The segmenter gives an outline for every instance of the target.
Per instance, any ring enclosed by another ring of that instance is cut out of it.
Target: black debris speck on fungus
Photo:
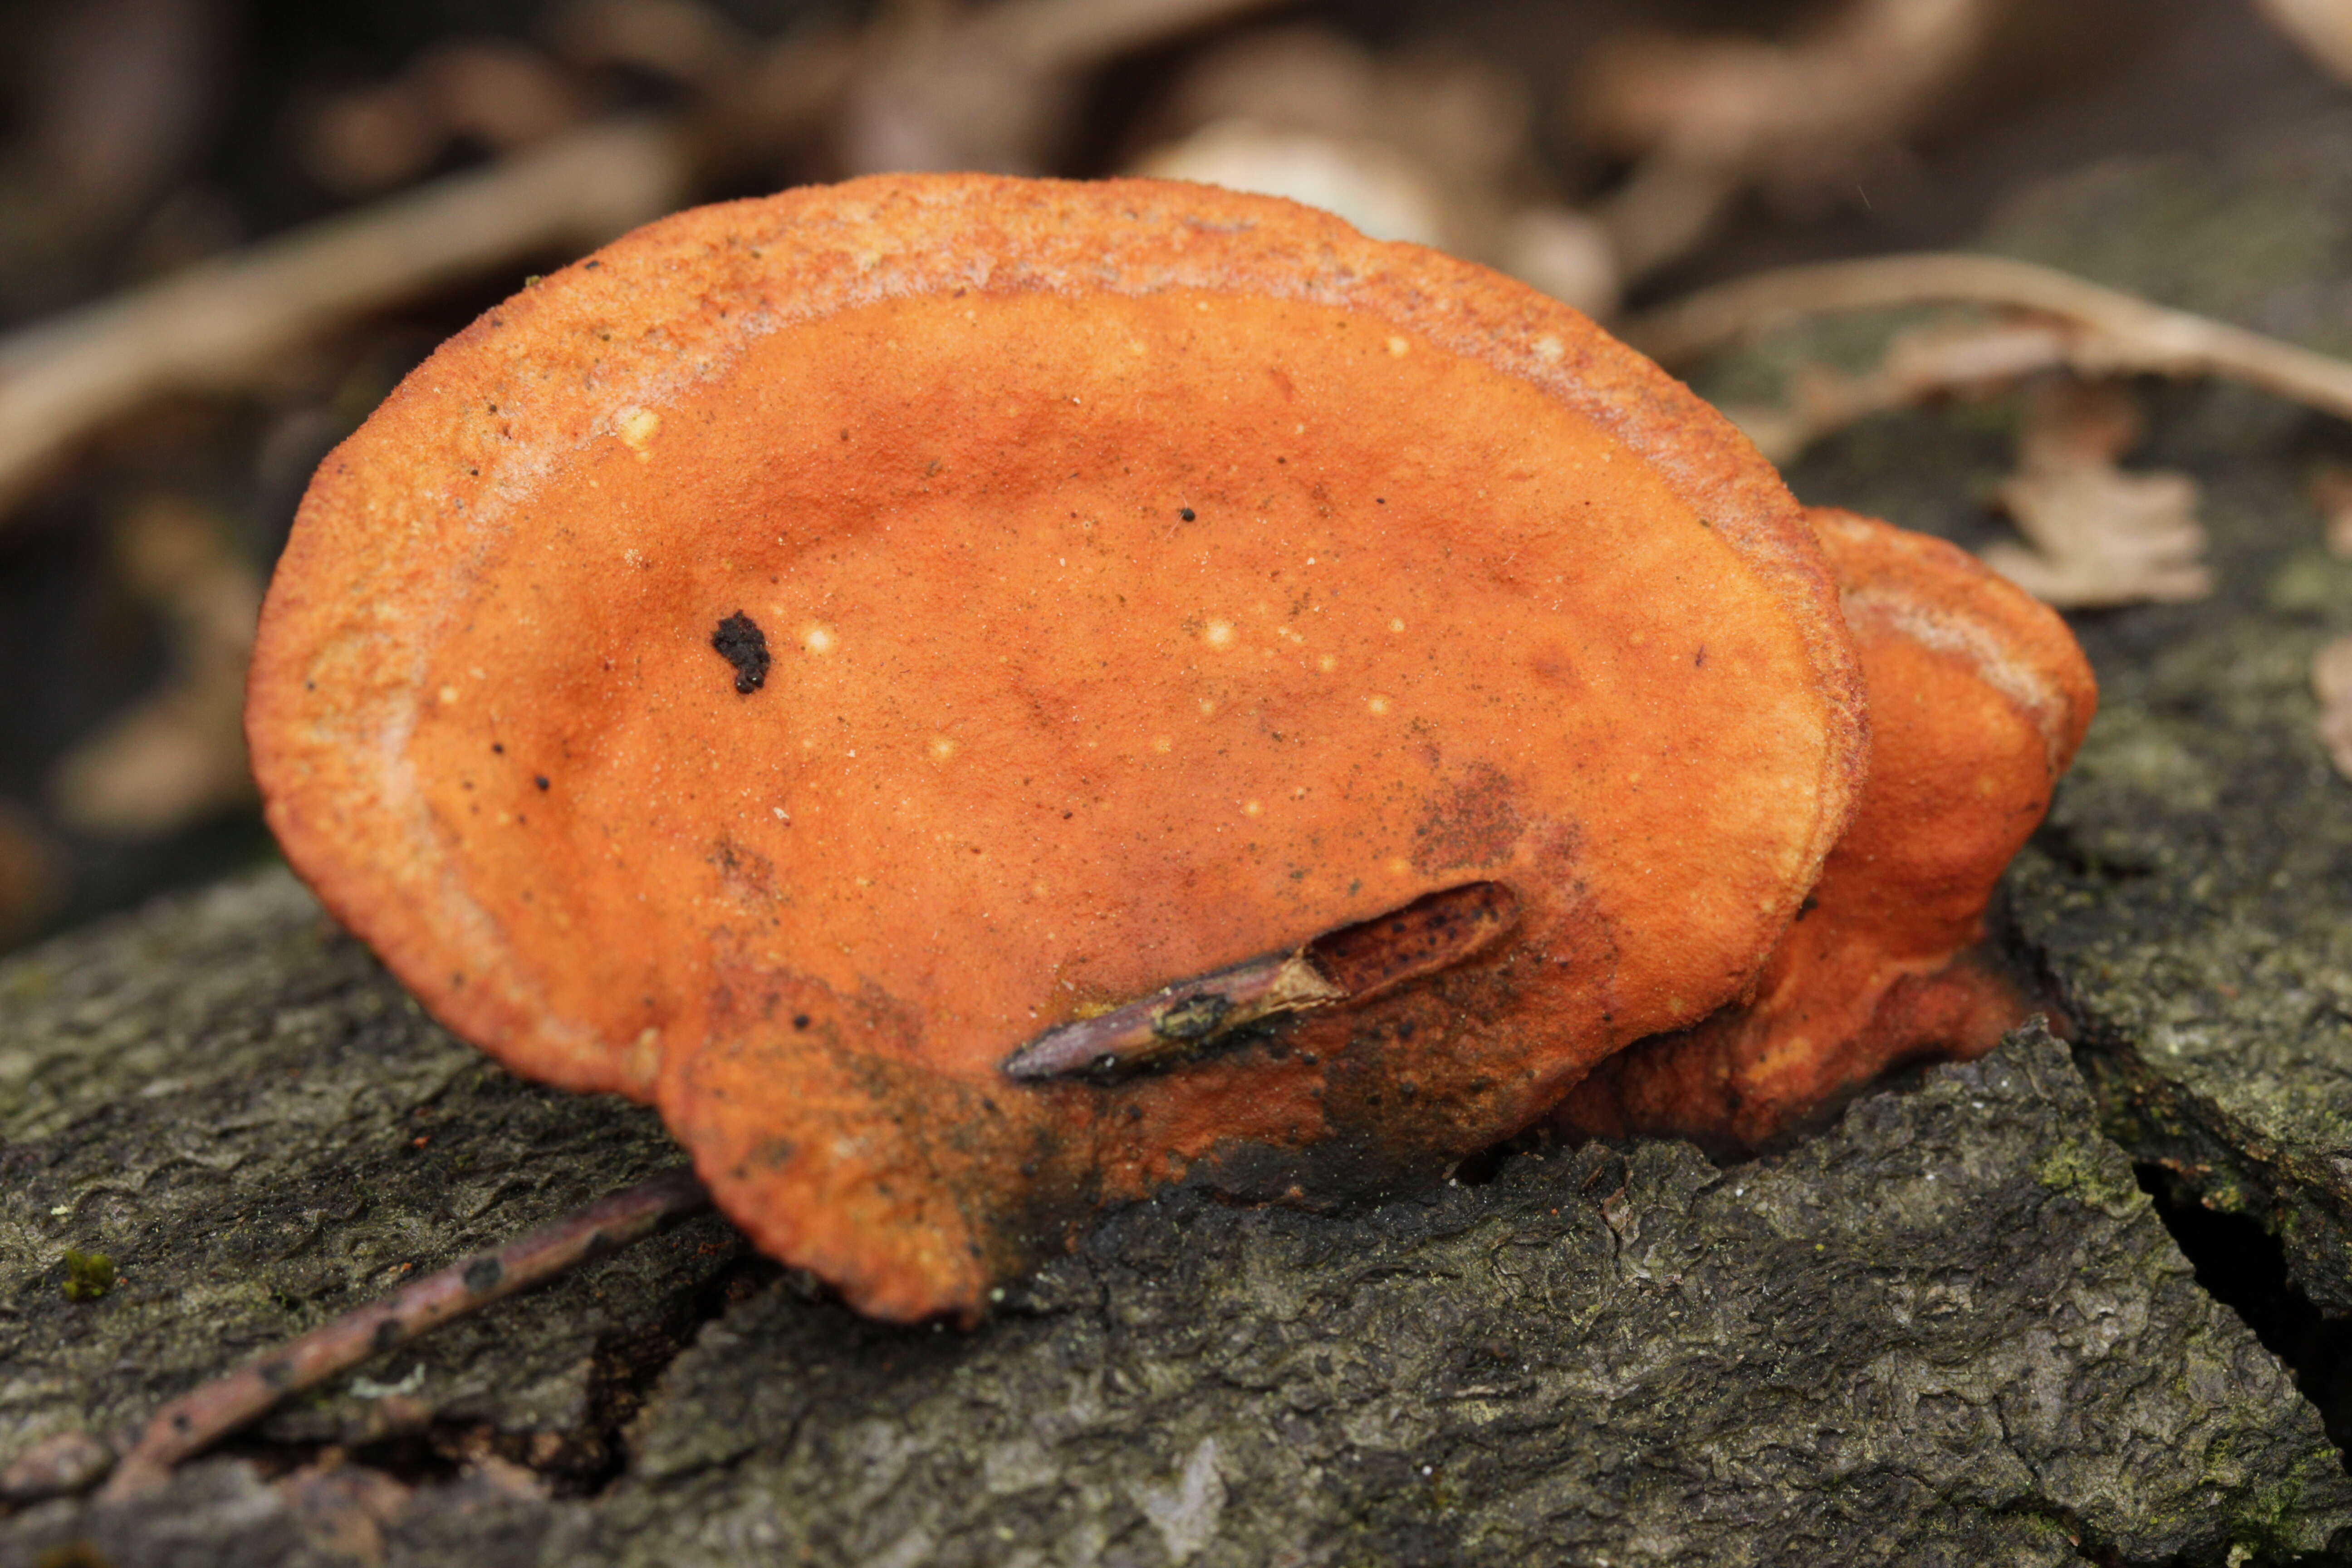
[[[735,669],[735,690],[746,696],[762,688],[771,661],[763,632],[749,616],[740,610],[719,622],[711,638],[711,645]]]

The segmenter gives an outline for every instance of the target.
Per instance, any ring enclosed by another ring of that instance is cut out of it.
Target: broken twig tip
[[[679,1166],[590,1204],[492,1252],[473,1255],[285,1343],[167,1404],[152,1417],[100,1492],[101,1500],[120,1500],[151,1492],[167,1482],[173,1467],[266,1413],[278,1401],[446,1322],[557,1277],[573,1266],[607,1255],[709,1206],[710,1198],[690,1169]]]

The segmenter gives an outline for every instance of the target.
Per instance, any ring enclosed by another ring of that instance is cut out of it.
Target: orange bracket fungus
[[[1912,1015],[1973,1005],[1955,976],[1991,875],[2035,817],[2090,706],[2056,626],[1951,555],[1857,521],[1809,521],[1752,446],[1698,398],[1571,310],[1486,270],[1276,201],[1173,184],[894,175],[679,214],[534,284],[441,349],[319,471],[270,593],[255,665],[247,727],[272,825],[299,871],[437,1016],[524,1075],[656,1104],[719,1205],[770,1254],[816,1271],[869,1314],[964,1319],[1099,1205],[1181,1182],[1304,1202],[1419,1179],[1553,1112],[1599,1063],[1643,1059],[1668,1089],[1612,1083],[1621,1122],[1749,1134],[1917,1036]],[[1925,756],[1918,781],[1864,788],[1866,668],[1885,756]],[[2035,740],[2031,767],[1961,735],[1967,716]],[[1866,828],[1814,889],[1860,798]]]

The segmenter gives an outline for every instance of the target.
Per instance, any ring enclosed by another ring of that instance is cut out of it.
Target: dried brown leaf
[[[2212,574],[2201,562],[2207,535],[2196,514],[2200,490],[2192,479],[2175,472],[2127,473],[2116,462],[2138,437],[2138,414],[2120,388],[2063,378],[2041,384],[2032,393],[2020,446],[2020,470],[2000,487],[2000,499],[2029,545],[1997,545],[1983,552],[1987,563],[2047,604],[2070,608],[2198,599],[2212,592]]]

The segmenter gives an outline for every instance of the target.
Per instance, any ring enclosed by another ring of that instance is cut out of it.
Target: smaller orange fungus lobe
[[[1754,997],[1687,1029],[1643,1042],[1602,1064],[1556,1111],[1554,1124],[1578,1133],[1675,1133],[1723,1147],[1755,1148],[1821,1114],[1891,1066],[1921,1057],[1964,1060],[1984,1053],[2032,1010],[2019,984],[1983,943],[1985,907],[2002,871],[2044,815],[2053,785],[2072,759],[2095,707],[2095,688],[2079,648],[2059,616],[1949,544],[1848,512],[1809,510],[1838,581],[1868,686],[1873,742],[1860,808],[1802,912],[1766,965]]]
[[[1779,478],[1726,420],[1576,312],[1498,276],[1286,203],[1176,183],[881,177],[677,215],[543,280],[444,346],[319,470],[272,587],[255,664],[247,726],[271,823],[294,866],[438,1017],[521,1074],[655,1102],[722,1207],[772,1256],[816,1270],[870,1314],[965,1318],[1099,1205],[1183,1181],[1245,1195],[1344,1194],[1416,1178],[1531,1123],[1600,1060],[1747,994],[1850,818],[1864,761],[1860,673],[1817,541]]]

